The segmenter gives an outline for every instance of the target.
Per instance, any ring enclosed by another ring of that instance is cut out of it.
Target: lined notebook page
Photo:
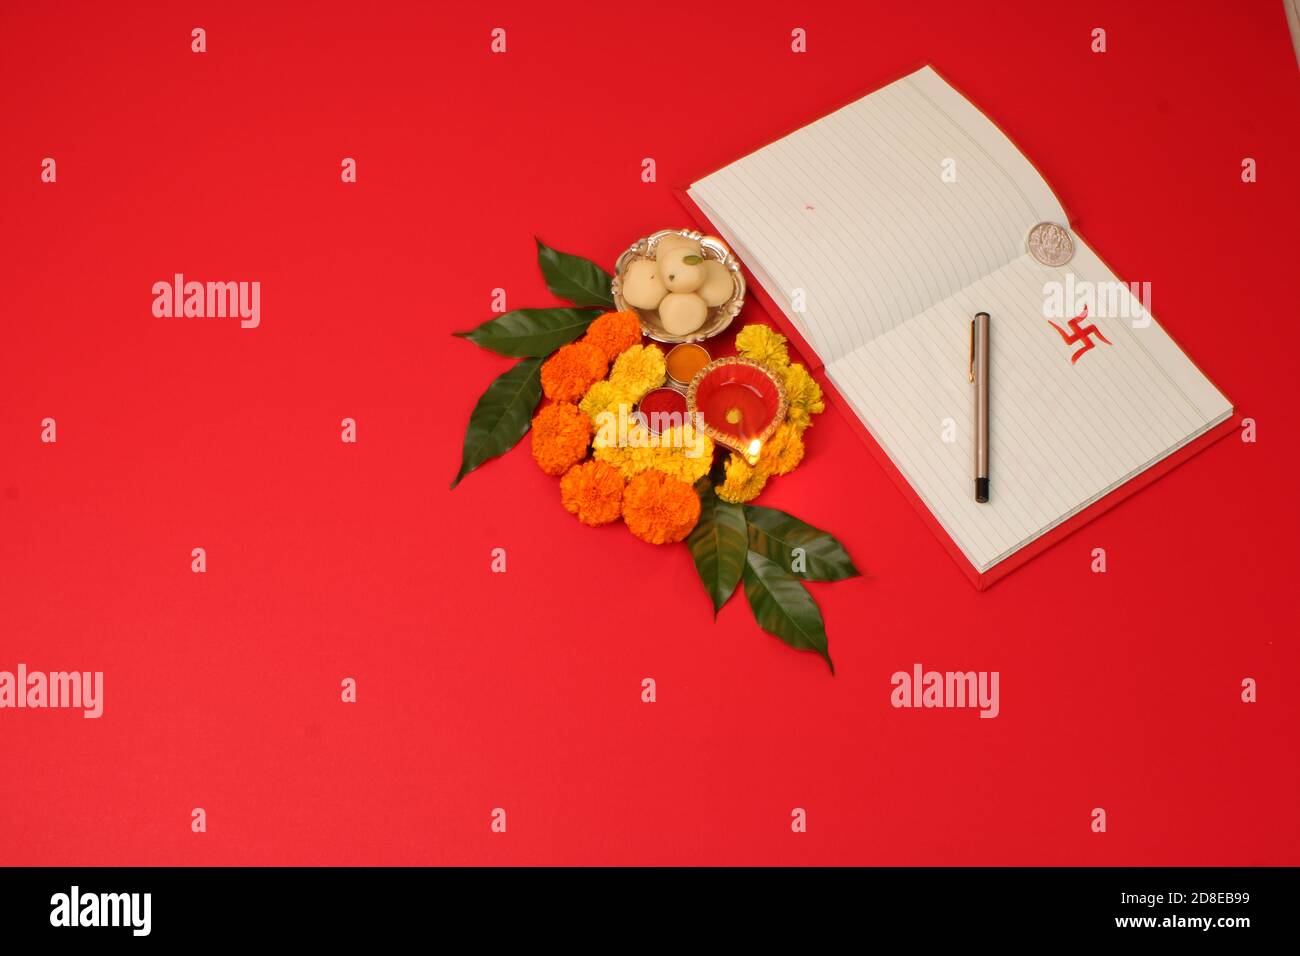
[[[1139,329],[1130,318],[1090,319],[1112,344],[1098,344],[1072,365],[1071,356],[1082,344],[1067,345],[1044,317],[1043,285],[1073,272],[1076,282],[1116,281],[1114,275],[1076,235],[1077,252],[1066,268],[1049,269],[1025,254],[827,366],[826,373],[967,558],[982,572],[1230,415],[1231,406],[1154,321]],[[973,495],[973,387],[967,380],[970,318],[977,310],[991,313],[990,471],[993,491],[988,504],[976,504]],[[1130,315],[1142,315],[1139,304],[1125,291]],[[945,424],[956,433],[945,442]]]
[[[928,66],[829,115],[695,183],[687,191],[827,365],[1010,262],[1024,252],[1025,235],[1036,222],[1067,220],[1058,202],[1036,171],[995,126]]]

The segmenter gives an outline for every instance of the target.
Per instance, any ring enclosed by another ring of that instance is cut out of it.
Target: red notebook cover
[[[850,404],[833,385],[825,374],[823,361],[788,320],[783,310],[742,262],[749,294],[758,299],[769,316],[804,360],[829,402],[839,410],[898,488],[977,589],[983,590],[1045,551],[1237,428],[1239,417],[1235,414],[1123,483],[1094,503],[982,572],[971,563],[877,441],[872,436]],[[676,187],[673,193],[704,232],[718,235],[718,230],[688,194],[687,187]],[[917,64],[845,100],[841,105],[847,105],[913,72],[927,64]],[[799,125],[753,148],[752,152],[781,139],[804,124]],[[1061,203],[1074,230],[1076,219],[1065,204]],[[697,181],[717,170],[710,170],[691,181]],[[999,130],[1015,145],[1015,141],[999,126]],[[961,89],[944,77],[960,94]]]

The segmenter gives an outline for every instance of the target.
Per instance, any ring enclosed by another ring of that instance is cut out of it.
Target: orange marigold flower
[[[553,476],[562,475],[573,465],[586,457],[592,435],[592,421],[571,402],[554,402],[544,406],[532,420],[531,435],[531,448],[533,456],[542,471]]]
[[[609,363],[613,362],[623,351],[640,342],[642,334],[639,318],[635,312],[629,311],[605,313],[592,322],[581,341],[599,347]]]
[[[577,516],[580,521],[591,526],[598,526],[614,521],[621,515],[625,481],[617,469],[603,462],[590,460],[573,466],[564,474],[560,481],[561,501],[566,510]]]
[[[696,525],[700,514],[700,501],[691,485],[653,469],[637,474],[628,484],[623,495],[623,517],[630,531],[639,538],[653,544],[671,543],[683,540]]]
[[[601,349],[587,342],[580,341],[564,345],[541,366],[541,381],[544,394],[553,401],[574,402],[582,398],[592,384],[606,375],[609,363]]]

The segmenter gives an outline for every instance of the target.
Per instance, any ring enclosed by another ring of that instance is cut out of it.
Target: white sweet
[[[628,264],[623,278],[622,289],[623,297],[628,304],[634,307],[649,310],[657,308],[668,291],[661,277],[659,264],[653,260],[639,259]]]
[[[708,308],[703,299],[693,292],[681,293],[671,292],[662,299],[658,310],[661,323],[665,331],[672,335],[687,335],[696,331],[704,324],[708,314]]]
[[[730,271],[719,261],[711,259],[706,259],[702,266],[705,272],[705,279],[702,285],[696,290],[707,306],[712,307],[720,306],[730,298],[734,291],[734,282]]]
[[[670,234],[659,239],[656,245],[656,256],[660,261],[664,260],[665,255],[674,249],[681,248],[690,249],[695,255],[702,255],[700,241],[683,236]]]
[[[697,291],[704,283],[706,274],[700,254],[685,247],[679,247],[659,256],[659,272],[669,293],[688,293]]]

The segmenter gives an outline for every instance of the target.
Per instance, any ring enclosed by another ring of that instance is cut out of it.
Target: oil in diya
[[[773,373],[759,363],[740,357],[729,357],[710,363],[694,381],[687,394],[688,411],[701,415],[704,432],[715,441],[743,455],[751,464],[757,460],[764,443],[786,417],[787,401],[783,386]]]
[[[665,360],[669,387],[684,392],[696,374],[710,362],[711,356],[702,345],[693,344],[679,344],[669,351]]]

